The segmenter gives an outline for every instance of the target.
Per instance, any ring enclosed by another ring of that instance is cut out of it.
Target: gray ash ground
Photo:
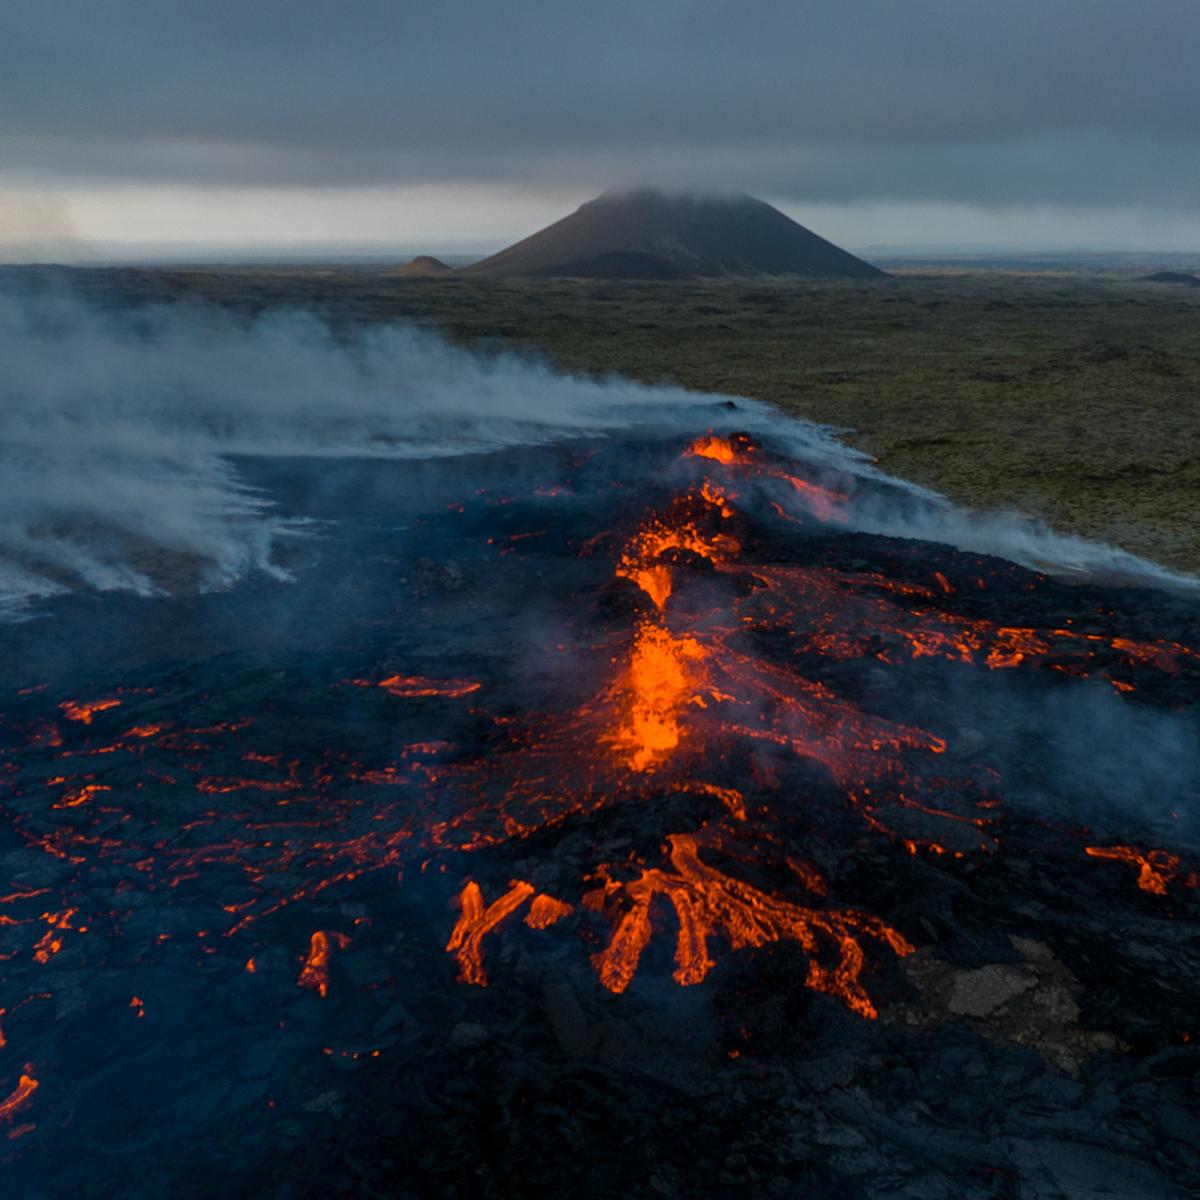
[[[1197,822],[1200,602],[1184,592],[1059,582],[1001,561],[779,514],[748,484],[733,524],[743,562],[810,572],[791,601],[693,555],[667,554],[674,590],[662,620],[702,640],[733,613],[738,655],[869,721],[869,729],[928,730],[945,751],[852,747],[858,778],[785,744],[709,733],[688,746],[687,770],[605,775],[582,763],[575,712],[593,704],[654,606],[613,568],[639,523],[717,467],[679,461],[685,438],[533,449],[443,464],[246,465],[285,509],[330,522],[292,549],[295,583],[253,582],[225,594],[153,599],[76,595],[47,605],[43,618],[6,628],[0,783],[0,1164],[6,1197],[735,1197],[923,1198],[1180,1197],[1200,1193],[1200,826]],[[876,1018],[813,986],[813,953],[786,936],[736,950],[720,929],[707,940],[712,967],[687,987],[675,982],[678,911],[661,895],[650,908],[653,933],[625,991],[604,987],[597,967],[623,906],[588,906],[599,874],[667,869],[665,841],[682,833],[700,837],[705,867],[804,911],[870,913],[913,948],[906,954],[863,936],[862,986]],[[488,987],[465,983],[447,946],[468,879],[490,904],[518,879],[573,909],[546,929],[512,916],[481,940]],[[710,699],[682,724],[744,701],[765,729],[778,715],[757,698]],[[1013,629],[1042,631],[1044,651],[1012,659]],[[928,634],[952,628],[983,639],[969,655]],[[694,780],[741,793],[745,818]],[[1086,849],[1140,851],[1148,876],[1132,861]],[[326,936],[328,968],[313,963],[315,933]],[[75,720],[68,705],[119,700]]]

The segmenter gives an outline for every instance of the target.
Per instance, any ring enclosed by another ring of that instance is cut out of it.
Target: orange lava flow
[[[823,522],[842,521],[846,520],[842,506],[848,497],[786,473],[772,471],[767,473],[788,482],[803,501],[814,517]]]
[[[531,928],[539,930],[547,928],[568,916],[574,911],[573,906],[543,893],[535,896],[531,903],[530,910],[525,919],[525,924]]]
[[[616,692],[623,693],[624,715],[619,728],[609,736],[634,771],[645,771],[679,745],[681,739],[680,712],[689,703],[704,705],[700,694],[705,676],[701,663],[707,651],[696,637],[673,635],[664,624],[644,619],[636,631],[628,668]],[[720,566],[741,550],[736,539],[718,531],[706,533],[701,528],[701,521],[731,516],[725,496],[706,481],[702,489],[681,495],[664,516],[648,521],[628,542],[617,564],[616,574],[638,584],[661,613],[674,588],[669,565],[658,560],[670,551],[688,551]],[[714,446],[725,445],[717,439],[710,439]]]
[[[126,738],[131,738],[146,739],[155,737],[167,728],[166,723],[148,723],[131,727],[126,734]]]
[[[69,700],[61,702],[59,706],[68,719],[90,725],[95,714],[120,706],[122,701],[115,697],[87,702],[73,701]]]
[[[447,952],[454,954],[459,963],[459,981],[484,986],[488,985],[482,959],[482,939],[514,913],[536,891],[531,884],[523,881],[511,881],[510,890],[485,909],[481,890],[475,881],[468,881],[458,898],[460,914],[446,947]]]
[[[720,569],[748,574],[766,586],[773,599],[771,611],[778,616],[788,609],[815,611],[828,618],[814,623],[803,636],[808,649],[830,658],[876,657],[885,662],[933,657],[1000,670],[1040,664],[1084,678],[1099,672],[1119,692],[1134,690],[1134,683],[1110,677],[1108,669],[1087,659],[1100,646],[1115,652],[1124,667],[1149,667],[1170,675],[1179,674],[1181,662],[1196,659],[1196,651],[1179,643],[1139,641],[1070,629],[1007,626],[982,618],[963,616],[932,607],[899,608],[876,591],[932,600],[939,594],[929,587],[891,580],[869,573],[859,574],[777,564],[742,566],[734,564]],[[950,583],[935,571],[942,596],[954,594]]]
[[[699,556],[717,565],[737,554],[740,548],[736,539],[720,532],[705,533],[700,526],[701,519],[731,515],[724,494],[714,489],[707,482],[700,490],[683,494],[663,517],[650,520],[632,537],[622,553],[616,569],[616,576],[632,580],[649,596],[659,610],[663,609],[673,590],[670,565],[658,560],[673,551],[685,551]]]
[[[34,1068],[32,1064],[26,1064],[15,1088],[6,1098],[0,1101],[0,1121],[11,1121],[19,1111],[27,1107],[34,1093],[39,1088],[39,1082],[33,1074]]]
[[[74,789],[68,789],[52,807],[56,809],[78,807],[93,799],[98,794],[111,791],[111,787],[107,785],[87,784]]]
[[[479,690],[482,685],[479,681],[457,679],[439,680],[418,676],[408,676],[394,675],[379,682],[378,686],[385,689],[392,695],[402,698],[420,698],[427,697],[460,698]]]
[[[741,455],[749,452],[749,447],[735,446],[733,439],[721,437],[710,433],[695,440],[684,453],[691,456],[707,458],[728,465],[741,460]]]
[[[712,795],[734,820],[748,820],[742,793],[695,776],[693,768],[742,744],[761,747],[754,760],[769,776],[771,760],[790,755],[822,767],[873,829],[898,837],[893,815],[903,809],[955,825],[955,835],[985,849],[991,846],[987,792],[973,779],[964,780],[951,805],[926,799],[930,781],[912,769],[911,758],[945,753],[946,741],[930,732],[870,713],[825,684],[758,654],[743,630],[787,628],[799,613],[828,605],[835,613],[792,632],[797,642],[837,635],[837,610],[846,605],[879,642],[906,614],[886,600],[857,593],[862,585],[927,597],[927,585],[803,568],[740,563],[740,544],[723,531],[728,505],[719,489],[690,489],[644,523],[617,553],[616,573],[639,582],[658,609],[637,617],[632,639],[605,688],[564,716],[527,728],[514,726],[501,780],[493,762],[441,772],[441,779],[457,781],[466,807],[430,830],[436,844],[476,849],[526,835],[572,813],[592,811],[618,799],[631,782],[624,774],[671,776],[677,792]],[[689,630],[674,630],[691,616],[686,606],[668,615],[663,608],[678,561],[655,557],[680,550],[705,558],[719,575],[748,582],[727,612],[709,612]],[[831,643],[834,657],[861,653],[853,623],[846,644]]]
[[[1180,860],[1178,856],[1159,849],[1142,850],[1132,846],[1118,845],[1109,847],[1087,846],[1085,851],[1091,857],[1125,863],[1138,869],[1137,886],[1147,893],[1166,896],[1168,883],[1177,877]],[[1195,877],[1190,875],[1184,879],[1185,886],[1196,886]]]
[[[592,957],[604,987],[621,994],[634,979],[641,956],[652,936],[651,909],[656,896],[665,896],[674,908],[678,923],[675,979],[681,986],[701,983],[714,964],[708,949],[710,939],[723,936],[735,950],[787,939],[797,941],[810,956],[806,986],[832,996],[863,1017],[876,1018],[876,1010],[861,981],[866,959],[858,937],[863,935],[882,941],[900,956],[913,952],[913,946],[897,931],[871,915],[849,910],[807,908],[774,898],[752,886],[725,875],[702,862],[694,835],[672,835],[668,840],[671,871],[645,867],[638,879],[623,884],[610,880],[584,898],[589,907],[598,908],[628,904],[606,948]],[[836,959],[830,966],[818,960],[817,956]]]
[[[309,950],[297,981],[298,986],[315,990],[323,998],[328,995],[329,985],[329,969],[334,945],[341,949],[345,949],[351,940],[344,934],[317,930],[311,936]]]
[[[751,474],[781,480],[789,485],[814,518],[822,522],[845,521],[846,515],[843,507],[849,496],[795,476],[779,466],[756,456],[758,446],[744,434],[723,437],[710,432],[692,443],[685,452],[685,456],[710,459],[725,466],[749,468]],[[789,515],[776,506],[784,517]]]
[[[610,739],[628,759],[628,764],[634,771],[644,771],[679,745],[681,737],[680,711],[695,695],[703,677],[698,664],[706,652],[694,637],[677,637],[661,626],[647,622],[637,631],[626,679],[628,702],[624,722]]]
[[[73,907],[61,911],[42,914],[42,919],[46,921],[49,927],[35,945],[33,955],[35,961],[43,965],[49,962],[50,958],[61,951],[63,944],[59,931],[69,930],[73,928],[72,921],[79,911]]]

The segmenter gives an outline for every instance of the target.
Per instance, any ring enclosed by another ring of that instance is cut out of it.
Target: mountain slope
[[[557,222],[462,272],[467,275],[501,277],[573,274],[586,277],[674,278],[682,276],[793,274],[814,277],[880,277],[884,273],[815,234],[766,203],[746,195],[723,197],[686,195],[642,190],[630,192],[606,192]]]

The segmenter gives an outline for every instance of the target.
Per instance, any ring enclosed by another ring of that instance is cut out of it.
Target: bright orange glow
[[[932,600],[939,595],[931,588],[871,574],[843,574],[823,569],[772,564],[743,568],[733,565],[722,568],[733,573],[744,571],[768,587],[782,605],[816,611],[828,619],[815,622],[805,641],[815,652],[837,659],[873,656],[892,663],[907,658],[935,657],[1002,670],[1037,664],[1083,678],[1101,672],[1085,659],[1097,645],[1117,651],[1119,666],[1149,666],[1173,676],[1179,672],[1181,659],[1197,659],[1197,651],[1176,642],[1144,642],[1063,628],[1038,629],[1003,625],[983,618],[966,617],[931,606],[900,609],[886,598],[887,593]],[[1101,675],[1120,694],[1135,690],[1131,681],[1111,677],[1105,667]],[[1059,653],[1071,656],[1063,663],[1053,661]]]
[[[480,689],[482,685],[479,681],[454,679],[446,680],[436,680],[419,676],[408,676],[394,675],[379,682],[378,686],[395,696],[403,698],[419,698],[428,697],[461,698]]]
[[[90,725],[95,714],[120,706],[121,700],[114,698],[107,698],[99,700],[83,702],[69,700],[61,702],[59,706],[68,719]]]
[[[691,456],[707,458],[727,465],[739,460],[739,454],[731,439],[718,436],[711,433],[696,440],[690,445],[685,453]]]
[[[322,998],[328,996],[329,984],[329,969],[334,946],[344,950],[350,943],[349,937],[341,933],[318,930],[311,935],[310,947],[297,982],[300,987],[315,989]]]
[[[849,910],[807,908],[774,898],[752,886],[718,872],[700,859],[697,839],[689,834],[669,837],[669,857],[673,871],[645,867],[638,879],[624,883],[609,881],[598,896],[592,894],[589,906],[628,904],[606,948],[592,957],[603,985],[613,992],[622,993],[634,978],[642,953],[652,937],[651,906],[656,896],[665,896],[674,908],[678,922],[675,980],[683,986],[700,983],[714,964],[709,952],[709,941],[720,936],[735,950],[790,938],[799,943],[810,956],[806,986],[837,998],[862,1017],[873,1018],[878,1015],[861,981],[866,959],[858,937],[866,936],[882,941],[901,956],[912,952],[913,947],[901,934],[873,916]],[[820,957],[836,959],[831,965],[820,961]]]
[[[650,520],[632,537],[622,553],[615,573],[638,584],[659,610],[663,609],[673,590],[670,565],[659,560],[677,551],[689,552],[718,565],[728,561],[741,550],[737,540],[715,528],[706,533],[701,526],[732,515],[724,495],[706,484],[699,491],[684,493],[665,515]]]
[[[568,916],[574,911],[573,906],[543,893],[534,897],[531,903],[530,910],[525,919],[525,924],[531,928],[540,930],[547,928]]]
[[[663,626],[647,623],[641,626],[636,635],[626,680],[628,703],[625,722],[612,738],[634,771],[644,771],[679,745],[681,734],[680,711],[695,695],[704,677],[697,665],[704,656],[704,649],[694,637],[675,637]]]
[[[673,583],[669,567],[662,564],[655,564],[650,566],[634,567],[628,568],[625,574],[645,592],[660,610],[664,608],[673,590]]]
[[[71,930],[71,923],[78,910],[72,907],[58,912],[42,914],[42,918],[50,926],[34,946],[34,960],[41,964],[48,963],[51,957],[59,953],[64,945],[59,931]]]
[[[28,1105],[39,1084],[33,1073],[34,1069],[33,1065],[27,1063],[13,1091],[4,1099],[0,1101],[0,1121],[11,1121],[15,1115]]]
[[[584,475],[575,515],[554,515],[554,548],[520,583],[532,595],[565,545],[581,556],[548,592],[557,616],[537,630],[538,654],[522,654],[504,619],[489,631],[481,607],[467,637],[497,637],[478,657],[513,668],[493,693],[480,680],[388,673],[399,668],[461,670],[453,658],[378,661],[350,680],[363,736],[316,738],[338,717],[321,675],[313,713],[294,728],[253,683],[226,698],[254,705],[260,716],[217,721],[208,674],[143,707],[127,684],[96,678],[97,701],[36,699],[10,725],[34,752],[32,771],[5,750],[0,789],[24,844],[48,855],[45,886],[9,884],[0,900],[0,967],[77,971],[124,928],[235,975],[236,986],[269,1004],[275,982],[268,945],[292,929],[290,981],[324,998],[352,985],[347,934],[312,927],[328,922],[353,931],[357,948],[386,911],[348,903],[419,869],[423,888],[462,888],[437,931],[460,982],[485,987],[505,945],[589,953],[603,988],[623,994],[663,953],[679,986],[701,985],[722,955],[792,941],[805,983],[863,1018],[876,1018],[871,971],[914,949],[895,927],[842,901],[879,895],[883,914],[915,911],[864,862],[901,864],[893,883],[956,871],[956,860],[1000,848],[1003,765],[1018,737],[1004,720],[975,731],[942,705],[994,669],[1066,689],[1074,678],[1096,678],[1123,694],[1144,686],[1156,707],[1173,703],[1186,687],[1149,690],[1200,663],[1197,651],[1178,643],[1114,636],[1117,608],[1082,607],[1065,617],[1051,588],[1015,606],[1008,625],[997,619],[1004,596],[1040,587],[1033,575],[991,560],[815,534],[814,523],[845,520],[856,481],[793,462],[747,436],[706,434],[646,485],[663,502],[637,516],[638,488],[628,476]],[[1129,902],[1171,916],[1172,904],[1134,898],[1131,885],[1160,898],[1200,883],[1166,850],[1097,845],[1086,850]],[[14,1138],[33,1128],[13,1118],[39,1086],[30,1066],[0,1105],[0,1132]],[[131,922],[139,884],[155,897],[170,933]],[[128,1033],[145,1014],[139,973],[117,999]],[[31,990],[23,982],[0,1017],[18,1039]],[[486,852],[492,902],[461,865],[463,852]],[[609,529],[585,538],[584,497]],[[54,1073],[36,1045],[26,1051],[52,1091]],[[501,556],[542,530],[495,538]],[[0,1027],[11,1087],[19,1064]],[[490,874],[501,860],[531,882]],[[906,708],[904,687],[933,685]],[[327,1048],[338,1059],[380,1053]],[[672,828],[660,855],[646,852]],[[934,729],[958,730],[950,746]],[[538,892],[534,879],[570,898]]]
[[[460,915],[445,949],[455,955],[459,964],[459,981],[484,986],[488,985],[482,959],[482,939],[512,915],[536,891],[530,883],[512,880],[509,891],[485,909],[481,888],[473,881],[468,881],[459,896]]]
[[[77,807],[86,803],[91,800],[98,794],[111,791],[111,787],[105,785],[89,784],[73,789],[68,789],[52,807],[57,809]]]
[[[685,456],[709,459],[728,467],[746,468],[753,475],[781,480],[790,486],[813,517],[822,522],[845,521],[844,505],[848,496],[796,476],[769,460],[757,456],[758,446],[745,435],[718,436],[710,432],[692,443],[685,452]],[[778,504],[775,509],[784,517],[790,517]]]
[[[841,506],[847,500],[846,496],[786,473],[773,471],[768,473],[784,480],[796,491],[814,517],[823,522],[846,520]]]
[[[1180,864],[1180,857],[1158,849],[1142,850],[1135,847],[1117,845],[1108,847],[1088,846],[1085,851],[1090,857],[1125,863],[1138,869],[1137,886],[1147,893],[1165,896],[1168,890],[1167,885],[1176,878]],[[1191,881],[1193,877],[1189,876],[1184,881],[1185,886],[1195,886]]]
[[[728,519],[734,515],[734,510],[730,504],[727,494],[714,486],[710,480],[706,479],[702,483],[700,489],[700,495],[703,500],[717,510],[721,517]]]

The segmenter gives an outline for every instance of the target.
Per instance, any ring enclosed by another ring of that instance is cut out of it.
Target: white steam
[[[153,592],[164,556],[186,565],[196,586],[219,587],[256,570],[283,575],[271,556],[280,539],[301,529],[240,480],[235,456],[436,457],[608,432],[656,422],[698,431],[713,424],[767,435],[819,469],[887,486],[858,489],[848,527],[896,536],[928,538],[1033,564],[1125,573],[1149,582],[1168,578],[1160,569],[1117,550],[1055,535],[1021,518],[982,518],[949,506],[930,493],[885,477],[817,426],[781,417],[768,407],[739,399],[736,411],[715,417],[714,396],[562,374],[517,356],[473,353],[407,326],[378,326],[341,338],[328,324],[304,312],[274,312],[255,318],[198,305],[109,310],[62,293],[11,290],[0,294],[0,613],[16,614],[34,598],[81,586]]]
[[[155,590],[147,565],[159,551],[193,560],[200,586],[220,586],[254,569],[280,573],[270,560],[273,544],[296,528],[240,481],[231,456],[429,456],[457,454],[617,429],[646,413],[710,403],[712,398],[674,390],[564,376],[513,356],[474,355],[407,326],[375,327],[342,342],[325,322],[301,312],[275,313],[252,319],[198,306],[107,312],[65,295],[0,295],[0,607],[12,612],[30,599],[82,584],[101,589]]]

